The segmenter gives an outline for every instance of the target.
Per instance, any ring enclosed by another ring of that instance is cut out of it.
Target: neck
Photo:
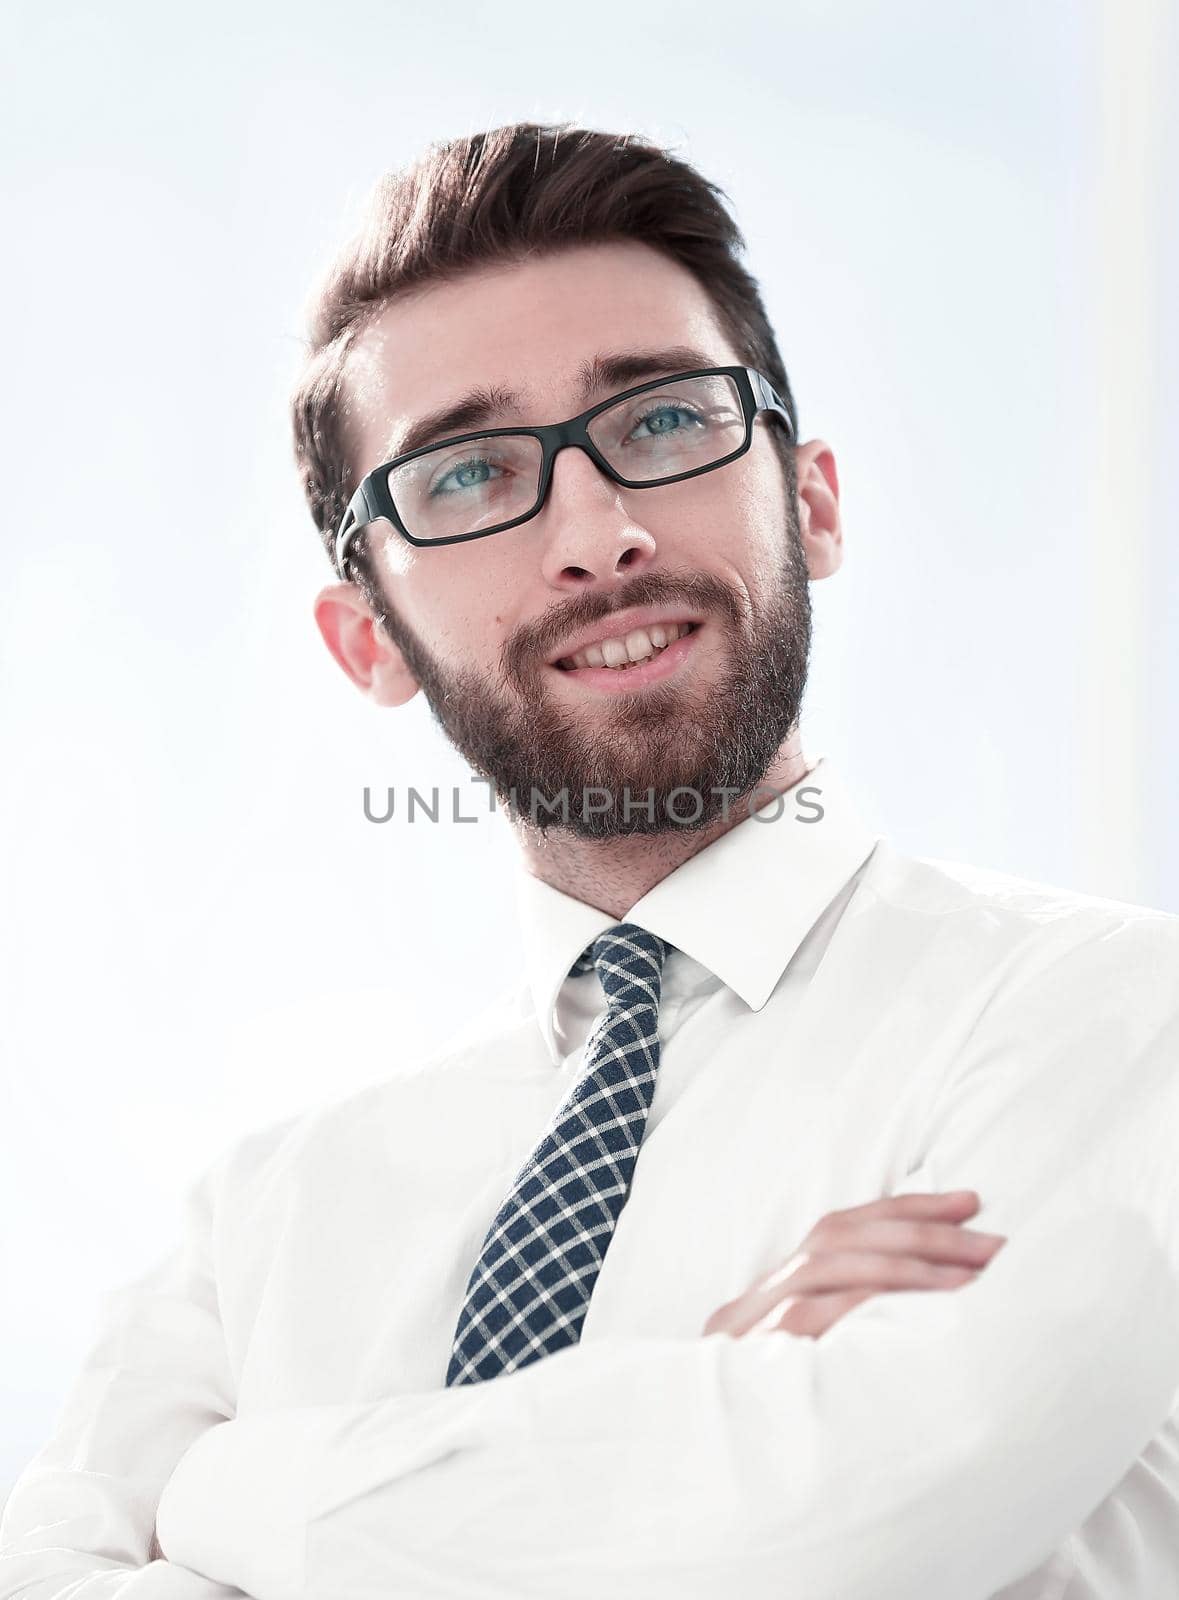
[[[582,839],[566,829],[550,829],[547,836],[516,821],[517,840],[528,872],[557,889],[620,920],[638,900],[674,869],[749,817],[749,800],[737,800],[728,813],[698,831],[672,826],[662,833],[629,835],[601,840]],[[770,803],[773,791],[784,792],[799,782],[811,770],[801,752],[797,731],[784,746],[763,778],[753,802],[754,808]]]

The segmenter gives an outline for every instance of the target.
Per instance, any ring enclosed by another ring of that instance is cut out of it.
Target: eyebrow
[[[476,387],[457,399],[395,430],[385,442],[383,458],[387,461],[452,435],[474,430],[524,409],[520,394],[500,385]],[[576,372],[582,401],[587,402],[597,392],[623,389],[653,377],[717,365],[713,358],[691,346],[679,345],[664,348],[602,354],[582,363]]]

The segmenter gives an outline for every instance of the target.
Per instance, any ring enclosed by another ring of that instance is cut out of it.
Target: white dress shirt
[[[664,971],[659,1075],[632,1185],[575,1346],[487,1382],[447,1390],[443,1381],[466,1285],[492,1216],[581,1069],[584,1041],[603,1000],[596,972],[569,979],[572,961],[613,918],[519,872],[528,981],[437,1055],[376,1086],[239,1140],[193,1188],[177,1253],[105,1303],[103,1330],[47,1444],[13,1489],[0,1531],[0,1598],[28,1600],[371,1600],[731,1600],[1164,1600],[1179,1591],[1179,917],[900,853],[865,826],[827,758],[798,785],[673,871],[627,913],[675,946]],[[1009,1235],[1004,1249],[964,1288],[879,1293],[816,1339],[782,1332],[702,1336],[709,1315],[784,1261],[823,1214],[891,1193],[976,1188],[983,1204],[966,1225]]]

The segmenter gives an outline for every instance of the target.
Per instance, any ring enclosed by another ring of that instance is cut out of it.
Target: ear
[[[359,587],[352,583],[334,583],[321,590],[314,603],[315,620],[327,647],[344,672],[361,691],[382,706],[400,705],[412,698],[419,686],[409,669],[400,650],[377,621]]]
[[[842,536],[837,469],[832,451],[823,440],[812,440],[796,448],[795,457],[798,485],[798,506],[801,536],[810,577],[817,580],[837,571],[842,561]]]

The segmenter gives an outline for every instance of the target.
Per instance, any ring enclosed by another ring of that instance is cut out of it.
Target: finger
[[[826,1230],[827,1239],[836,1241],[836,1248],[905,1255],[933,1261],[954,1262],[982,1265],[992,1259],[1006,1239],[1005,1235],[967,1228],[958,1223],[911,1218],[865,1218],[853,1223],[831,1223]]]
[[[797,1258],[790,1273],[749,1291],[719,1309],[709,1321],[714,1328],[730,1332],[745,1332],[774,1308],[790,1299],[867,1288],[877,1293],[896,1290],[954,1288],[978,1275],[976,1267],[926,1262],[919,1259],[862,1252],[833,1252],[811,1257]]]
[[[870,1202],[828,1213],[831,1218],[853,1219],[879,1217],[915,1217],[968,1216],[978,1209],[980,1200],[976,1190],[958,1190],[933,1194],[919,1193],[904,1193],[882,1197]]]
[[[927,1269],[926,1282],[902,1284],[882,1282],[860,1285],[856,1288],[801,1291],[793,1285],[787,1294],[781,1287],[769,1292],[749,1291],[715,1310],[704,1326],[703,1334],[725,1333],[738,1338],[753,1330],[769,1316],[782,1316],[792,1308],[813,1300],[834,1300],[850,1294],[857,1301],[877,1293],[919,1288],[929,1291],[937,1289],[949,1290],[973,1281],[978,1275],[977,1270],[965,1267],[925,1265]]]
[[[788,1302],[785,1306],[777,1306],[743,1336],[751,1337],[774,1332],[785,1332],[800,1336],[818,1338],[858,1305],[871,1298],[876,1291],[869,1288],[853,1291],[835,1292],[805,1297]]]
[[[977,1271],[975,1264],[931,1262],[918,1257],[852,1249],[844,1251],[827,1251],[797,1258],[786,1272],[773,1275],[754,1291],[758,1298],[785,1294],[812,1294],[852,1289],[868,1284],[890,1289],[916,1287],[953,1281],[962,1273]]]

